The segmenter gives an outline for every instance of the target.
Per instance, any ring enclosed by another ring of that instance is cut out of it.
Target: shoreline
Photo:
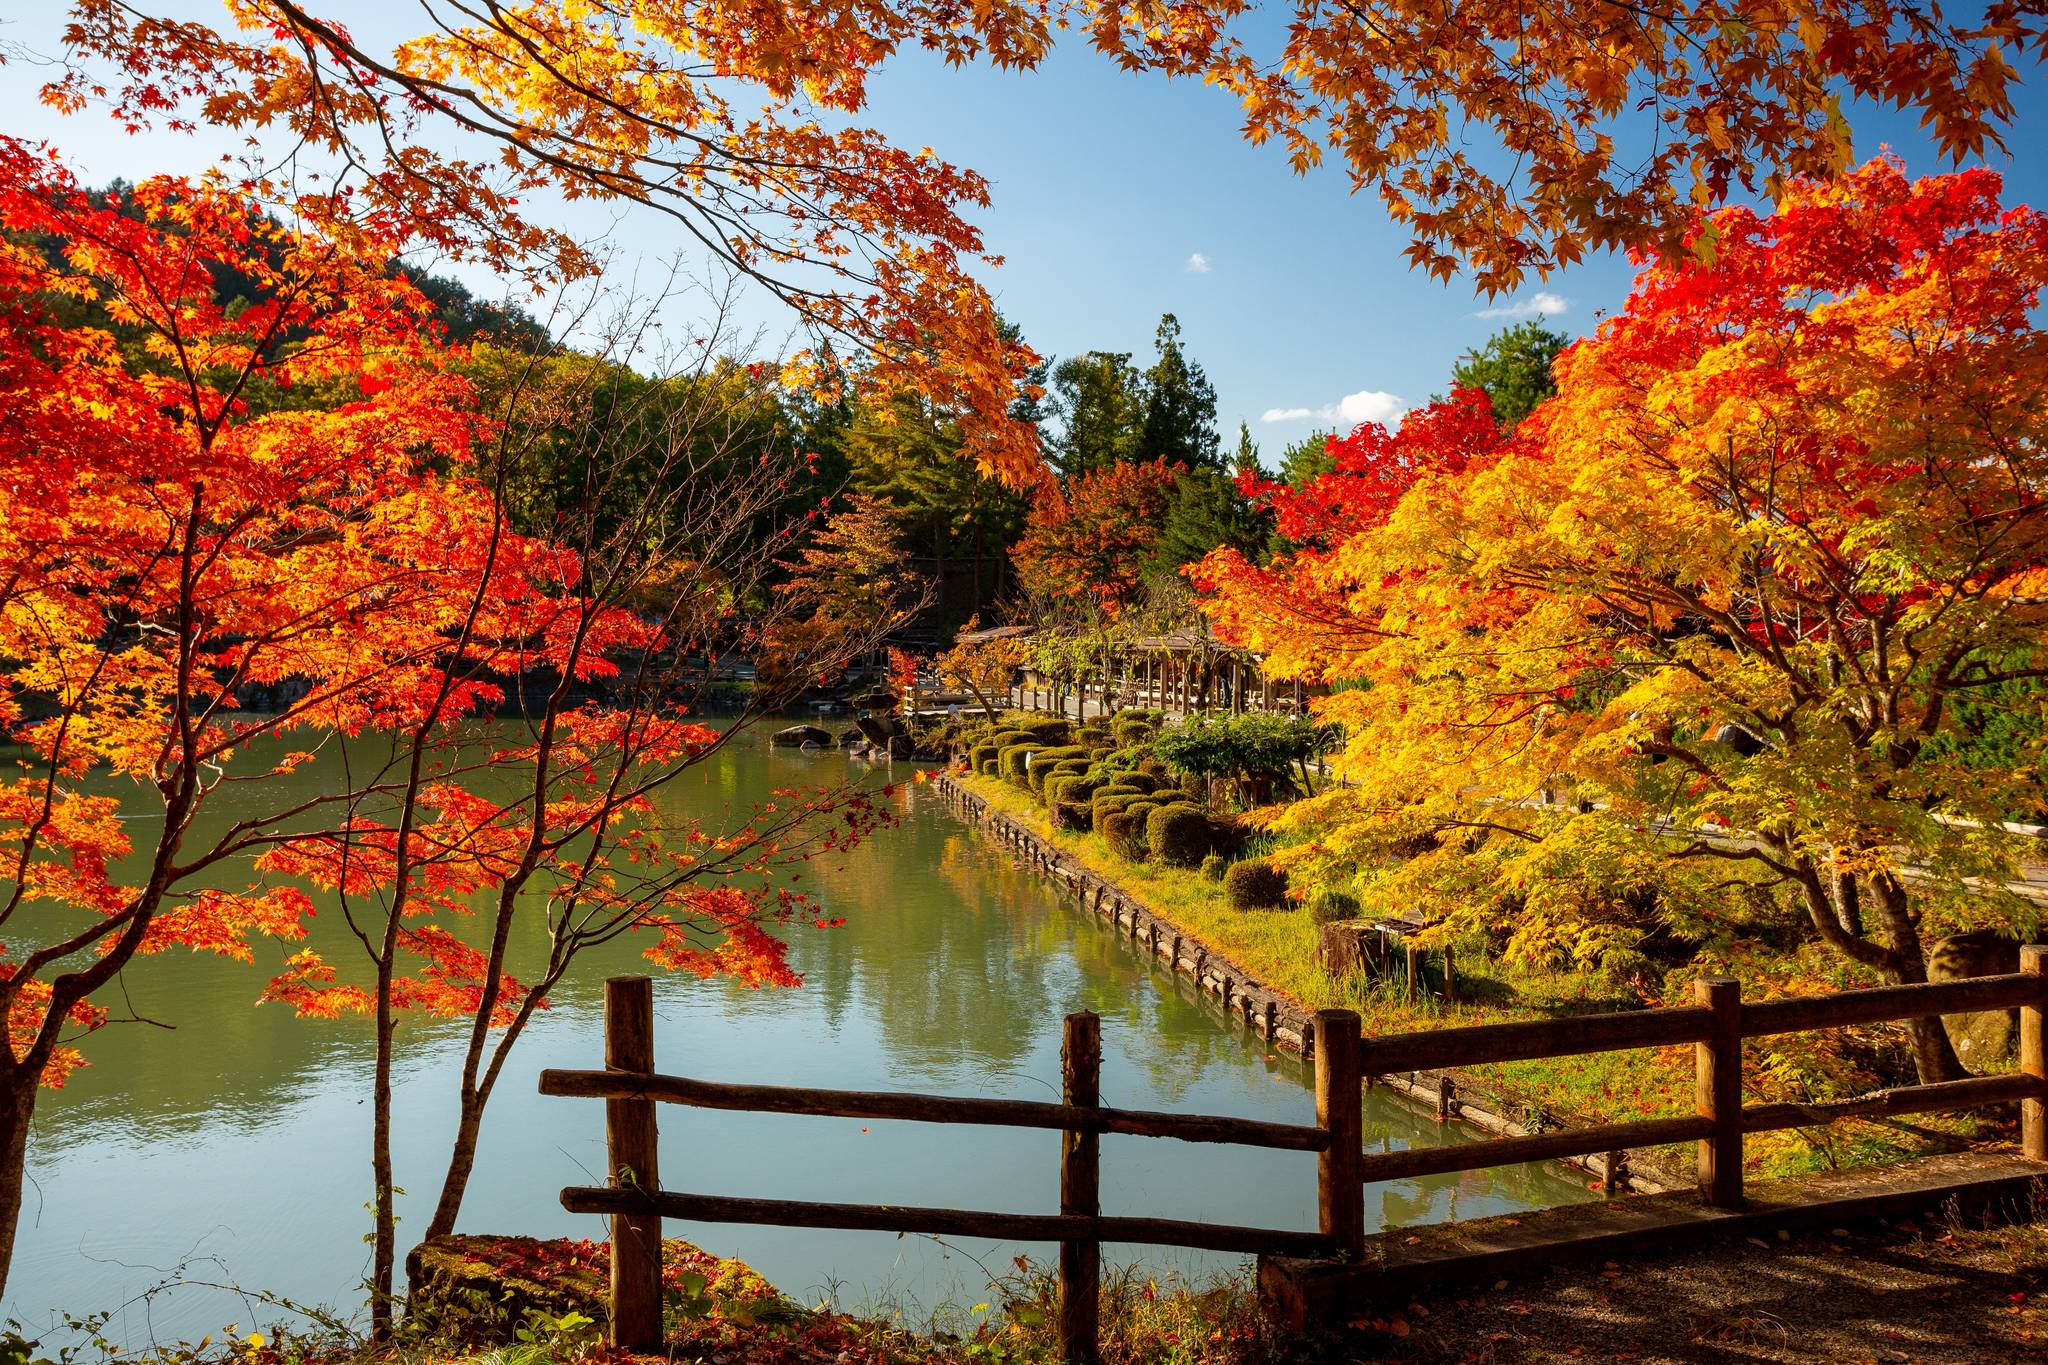
[[[935,773],[930,781],[956,818],[973,827],[1075,898],[1083,910],[1104,921],[1133,949],[1191,983],[1199,997],[1218,1006],[1230,1021],[1274,1046],[1309,1058],[1314,1055],[1311,1016],[1297,1000],[1271,987],[1051,839],[996,806],[949,772]],[[1572,1126],[1534,1104],[1523,1103],[1520,1123],[1501,1112],[1519,1101],[1490,1084],[1456,1069],[1367,1076],[1367,1086],[1381,1086],[1442,1122],[1463,1123],[1483,1137],[1522,1137]],[[1628,1152],[1559,1159],[1551,1163],[1597,1176],[1609,1193],[1661,1193],[1688,1187],[1658,1168],[1632,1169]]]

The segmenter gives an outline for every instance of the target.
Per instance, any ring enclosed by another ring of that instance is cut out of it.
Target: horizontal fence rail
[[[563,1189],[561,1203],[571,1212],[611,1216],[612,1341],[631,1350],[657,1348],[661,1337],[660,1228],[662,1219],[950,1235],[1059,1243],[1062,1346],[1072,1365],[1092,1365],[1098,1359],[1100,1247],[1105,1242],[1166,1245],[1273,1256],[1358,1258],[1364,1251],[1364,1185],[1554,1159],[1695,1142],[1700,1196],[1716,1208],[1743,1204],[1743,1141],[1747,1134],[1858,1119],[2019,1103],[2023,1155],[2048,1163],[2048,946],[2026,946],[2019,973],[1746,1003],[1732,978],[1701,979],[1692,1006],[1361,1038],[1359,1016],[1347,1010],[1321,1010],[1312,1023],[1316,1118],[1314,1126],[1114,1108],[1100,1103],[1100,1025],[1093,1013],[1066,1017],[1061,1103],[725,1083],[658,1074],[653,1066],[651,981],[641,976],[606,982],[606,1069],[543,1071],[541,1093],[606,1101],[610,1185]],[[658,1176],[656,1106],[661,1103],[748,1112],[1044,1129],[1061,1132],[1060,1212],[1043,1214],[745,1198],[662,1190]],[[1686,1044],[1694,1048],[1695,1114],[1377,1153],[1363,1150],[1363,1089],[1373,1075]],[[2019,1010],[2019,1068],[2012,1074],[1895,1087],[1848,1099],[1743,1106],[1742,1049],[1747,1039],[1998,1009]],[[1315,1153],[1319,1227],[1315,1233],[1100,1214],[1099,1138],[1108,1133]]]
[[[910,1095],[898,1093],[822,1090],[708,1081],[664,1075],[632,1076],[616,1072],[550,1069],[541,1073],[540,1092],[552,1096],[591,1098],[639,1098],[703,1108],[816,1116],[1053,1129],[1172,1138],[1192,1142],[1224,1143],[1313,1152],[1328,1146],[1328,1135],[1318,1128],[1235,1118],[983,1098]]]

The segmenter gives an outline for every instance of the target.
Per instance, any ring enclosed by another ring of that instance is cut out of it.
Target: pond
[[[803,883],[844,926],[790,930],[801,989],[760,989],[656,975],[657,1065],[665,1071],[720,1080],[1056,1100],[1062,1016],[1086,1008],[1102,1015],[1106,1103],[1312,1123],[1308,1070],[1238,1029],[954,818],[931,790],[831,754],[770,749],[764,728],[751,731],[669,790],[664,800],[708,816],[767,797],[772,787],[893,778],[901,821],[837,863],[811,863]],[[369,1031],[363,1020],[301,1021],[279,1006],[254,1006],[276,947],[254,967],[177,951],[130,969],[124,1008],[158,1023],[109,1025],[86,1043],[91,1065],[42,1100],[30,1149],[28,1193],[4,1312],[39,1330],[66,1313],[109,1312],[115,1342],[171,1341],[276,1318],[211,1285],[231,1284],[355,1314],[367,1265]],[[1057,1207],[1057,1133],[728,1113],[663,1106],[661,1167],[666,1187],[709,1193],[1052,1213]],[[461,1223],[465,1231],[602,1238],[602,1220],[563,1212],[556,1199],[563,1185],[603,1183],[603,1105],[537,1094],[541,1068],[601,1066],[601,977],[646,968],[632,946],[614,945],[586,962],[521,1044],[494,1099]],[[975,1304],[1014,1254],[1051,1249],[858,1233],[670,1224],[671,1233],[745,1259],[791,1295],[845,1306]],[[1313,1156],[1112,1135],[1102,1141],[1103,1212],[1306,1229],[1315,1227]],[[411,1018],[401,1026],[396,1112],[402,1246],[425,1223],[445,1165],[464,1026]],[[1368,1226],[1413,1224],[1587,1198],[1585,1185],[1552,1167],[1526,1167],[1370,1187]],[[1366,1106],[1368,1145],[1436,1143],[1449,1136],[1432,1120],[1375,1089]],[[209,821],[337,779],[333,751],[275,782],[223,789]],[[1107,1259],[1196,1272],[1244,1263],[1225,1255],[1117,1246]],[[313,940],[346,962],[345,930],[332,912],[317,920]],[[182,1266],[187,1287],[139,1298]]]

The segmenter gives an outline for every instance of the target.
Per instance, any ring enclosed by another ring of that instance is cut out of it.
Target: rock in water
[[[771,738],[771,744],[776,747],[829,747],[833,744],[832,736],[827,731],[815,726],[800,724],[775,732]]]

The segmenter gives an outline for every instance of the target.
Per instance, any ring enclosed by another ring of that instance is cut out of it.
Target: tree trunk
[[[382,1343],[390,1340],[394,1316],[396,1218],[394,1204],[395,1183],[392,1152],[392,1062],[394,1022],[391,995],[391,970],[388,957],[380,966],[375,1011],[376,1046],[373,1089],[373,1255],[370,1286],[372,1342]]]
[[[13,1253],[25,1183],[25,1162],[29,1131],[37,1097],[38,1075],[29,1069],[16,1067],[8,1083],[14,1093],[0,1094],[0,1294],[4,1294]]]
[[[1899,984],[1922,984],[1928,980],[1926,957],[1906,887],[1892,874],[1882,873],[1870,878],[1870,887],[1889,946],[1886,974]],[[1923,1084],[1960,1079],[1972,1074],[1963,1066],[1939,1016],[1906,1021],[1917,1080]]]
[[[465,1095],[461,1101],[457,1130],[451,1151],[449,1166],[433,1216],[424,1233],[425,1241],[453,1233],[468,1181],[473,1171],[484,1108],[484,1098]]]

